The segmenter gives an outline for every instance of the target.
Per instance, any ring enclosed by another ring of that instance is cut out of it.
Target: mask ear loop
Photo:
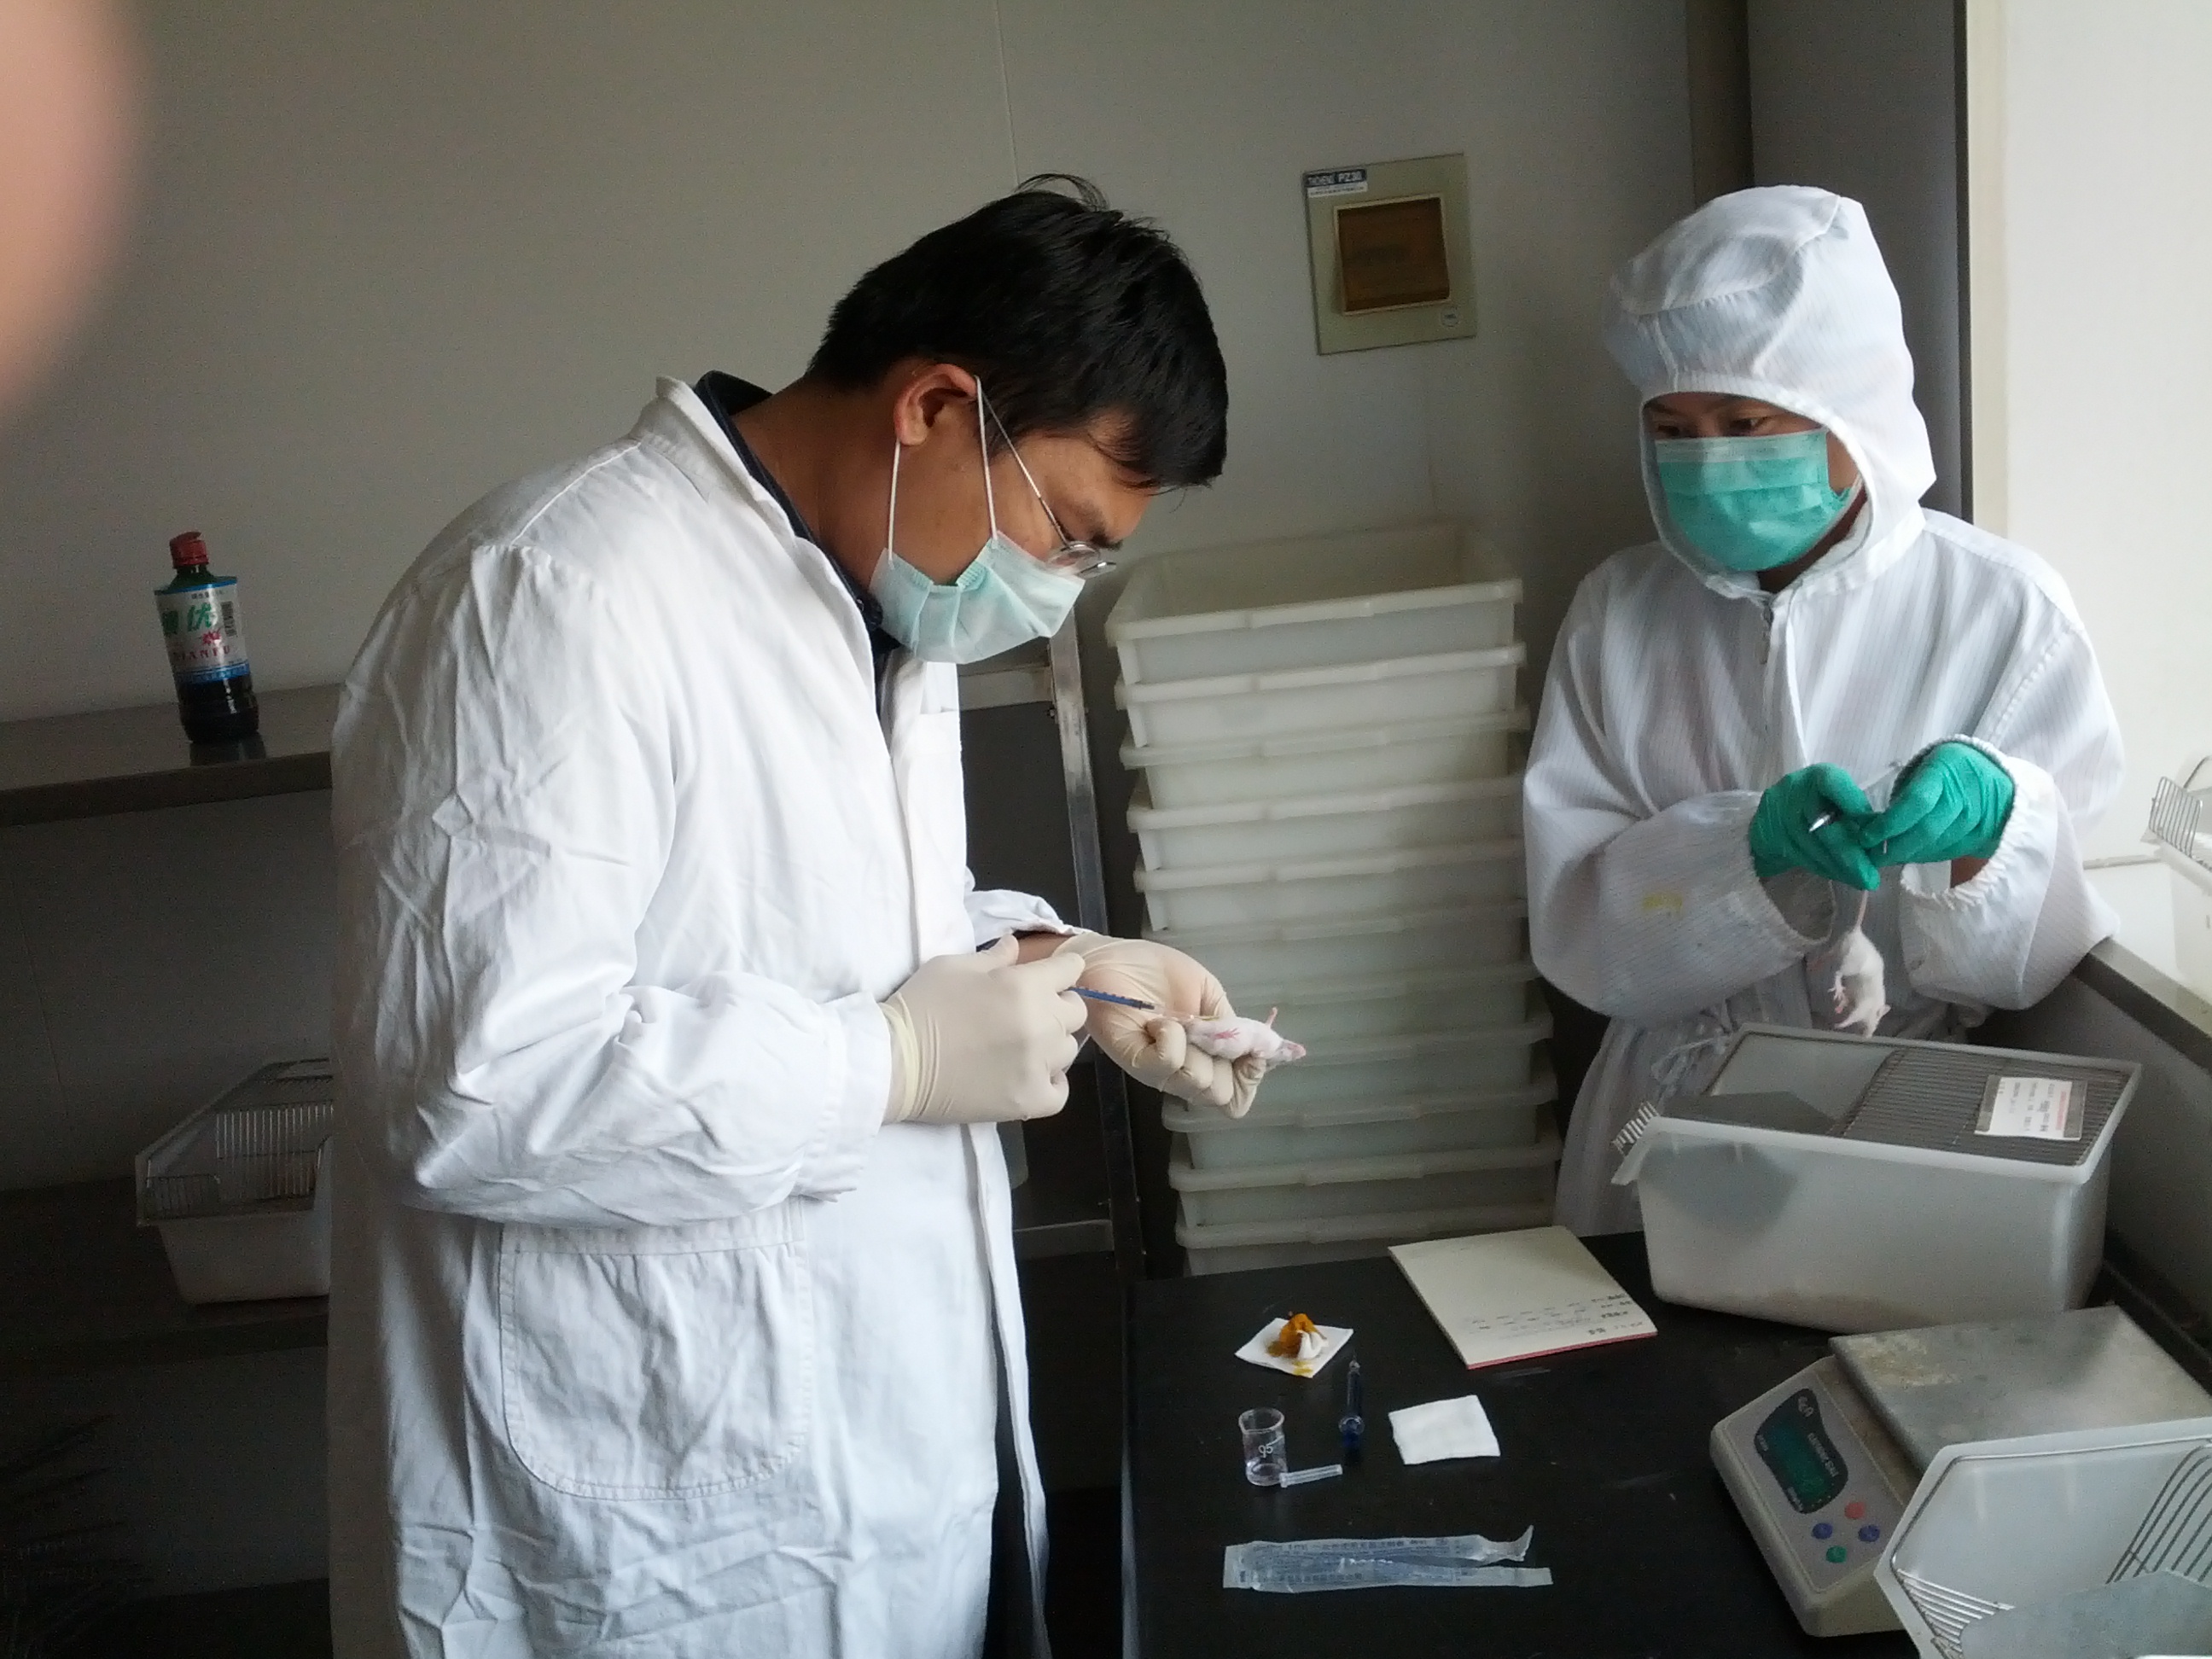
[[[979,443],[981,451],[988,515],[991,538],[995,540],[998,535],[995,516],[994,493],[990,472],[984,398],[981,382],[978,379],[975,383],[975,398],[978,419]]]
[[[884,543],[884,550],[887,554],[894,552],[896,491],[902,447],[895,437],[893,459],[890,473],[890,490]]]

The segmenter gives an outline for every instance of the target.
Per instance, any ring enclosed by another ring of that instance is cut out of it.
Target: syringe
[[[1152,1002],[1092,989],[1079,986],[1068,988],[1079,997],[1093,1001],[1103,1002],[1143,1011],[1158,1011],[1159,1006]]]

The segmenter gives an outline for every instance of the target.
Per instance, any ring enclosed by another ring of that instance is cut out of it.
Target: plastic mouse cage
[[[181,1295],[194,1303],[326,1294],[329,1284],[328,1145],[333,1121],[334,1078],[331,1061],[318,1057],[264,1066],[139,1154],[135,1164],[138,1221],[159,1229]]]
[[[2212,801],[2212,759],[2200,759],[2182,769],[2179,780],[2162,776],[2157,782],[2148,826],[2143,839],[2155,848],[2155,856],[2168,868],[2173,915],[2175,965],[2179,979],[2198,995],[2212,1000],[2212,830],[2208,830],[2207,804]]]
[[[1666,1299],[1844,1332],[2053,1313],[2081,1304],[2101,1254],[2111,1141],[2141,1075],[2133,1063],[1988,1048],[1750,1026],[1735,1034],[1709,1087],[1669,1103],[1646,1123],[1620,1174],[1638,1185],[1655,1289]],[[2069,1085],[2059,1139],[1992,1132],[2003,1084]]]
[[[1939,1457],[1901,1522],[1881,1569],[1892,1598],[1920,1650],[1943,1659],[1963,1659],[1968,1626],[1982,1620],[2063,1595],[2154,1573],[2172,1572],[2203,1584],[2212,1576],[2212,1419],[2054,1436],[1954,1448]]]

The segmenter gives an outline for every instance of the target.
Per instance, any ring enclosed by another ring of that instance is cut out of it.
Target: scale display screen
[[[1753,1437],[1753,1447],[1796,1512],[1810,1515],[1826,1508],[1844,1492],[1849,1480],[1848,1467],[1822,1425],[1818,1395],[1811,1388],[1799,1389],[1771,1411]]]

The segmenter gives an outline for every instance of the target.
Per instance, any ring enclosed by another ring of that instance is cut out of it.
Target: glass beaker
[[[1282,1412],[1271,1408],[1255,1408],[1242,1413],[1238,1420],[1242,1438],[1245,1476],[1251,1484],[1261,1486],[1278,1486],[1287,1466],[1286,1444]]]

